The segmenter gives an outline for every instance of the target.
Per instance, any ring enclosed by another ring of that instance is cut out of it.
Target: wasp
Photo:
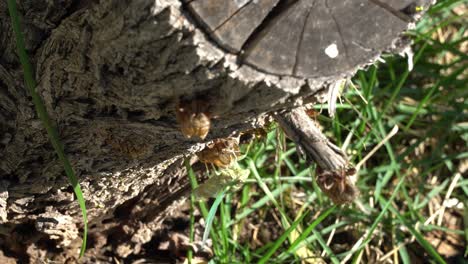
[[[338,204],[342,204],[352,202],[360,194],[358,189],[351,180],[349,176],[356,174],[356,169],[352,167],[333,171],[325,171],[320,168],[317,168],[317,183],[320,188],[334,203]]]
[[[211,124],[210,117],[207,104],[203,100],[197,99],[187,101],[189,100],[178,100],[176,108],[176,119],[180,126],[181,132],[188,138],[196,136],[203,140],[204,140],[209,132]]]

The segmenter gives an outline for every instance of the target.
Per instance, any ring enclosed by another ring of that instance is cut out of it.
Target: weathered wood
[[[247,43],[247,49],[244,58],[246,62],[260,69],[273,73],[283,75],[293,75],[293,71],[295,66],[297,56],[300,56],[297,49],[301,42],[303,31],[303,25],[307,21],[308,5],[310,4],[305,1],[299,1],[284,7],[283,11],[269,21],[264,30],[254,36],[250,43]]]
[[[209,41],[182,11],[180,0],[149,0],[92,2],[84,6],[67,5],[65,10],[54,12],[63,8],[60,2],[37,0],[34,5],[26,0],[19,9],[26,35],[26,42],[38,82],[37,90],[44,99],[47,109],[56,123],[67,154],[80,181],[87,204],[91,237],[117,234],[126,241],[111,239],[101,244],[91,244],[89,254],[104,256],[108,252],[123,259],[130,254],[140,254],[142,245],[150,241],[157,228],[162,225],[161,219],[176,210],[165,211],[167,207],[178,202],[189,185],[186,175],[178,173],[180,160],[201,150],[214,139],[238,135],[239,132],[263,125],[268,112],[290,107],[301,103],[302,98],[326,93],[325,81],[309,83],[305,80],[291,78],[281,79],[276,76],[260,73],[250,67],[235,67],[229,56]],[[79,230],[82,226],[81,213],[66,178],[26,92],[5,2],[0,3],[0,122],[0,249],[17,249],[15,256],[22,254],[30,247],[39,250],[44,244],[57,246],[61,254],[75,257],[80,244]],[[211,118],[209,132],[205,140],[184,137],[177,122],[176,114],[178,98],[191,102],[195,98],[201,102]],[[21,233],[25,228],[29,237],[23,238],[20,234],[11,240],[12,234]],[[50,251],[50,258],[61,262],[56,253]],[[127,230],[124,236],[121,231],[124,225]],[[31,6],[40,8],[34,11]]]
[[[220,46],[231,52],[242,54],[242,62],[253,66],[262,71],[279,75],[313,78],[328,76],[334,76],[351,71],[370,62],[384,50],[390,48],[395,37],[406,29],[417,12],[409,13],[407,9],[412,6],[427,6],[433,1],[427,0],[417,1],[403,0],[386,2],[375,0],[349,0],[339,1],[317,0],[247,1],[194,0],[188,3],[189,10],[199,22],[205,25],[208,33],[215,39]]]
[[[344,152],[337,146],[330,142],[306,113],[302,107],[274,115],[275,119],[285,132],[287,136],[297,143],[299,153],[304,153],[309,162],[314,163],[325,171],[334,171],[341,170],[347,167],[349,164],[348,160]]]
[[[235,53],[239,52],[246,41],[253,32],[262,22],[267,15],[280,0],[268,0],[258,1],[252,4],[250,0],[238,1],[227,1],[225,2],[217,0],[203,0],[201,1],[193,1],[188,5],[193,14],[197,16],[197,20],[203,22],[206,28],[221,46]]]
[[[325,102],[329,84],[352,74],[362,65],[351,65],[350,59],[339,56],[327,64],[327,58],[314,64],[325,51],[313,48],[322,38],[335,39],[340,56],[346,45],[339,37],[353,32],[344,30],[341,35],[326,27],[346,22],[336,18],[337,24],[329,14],[352,16],[339,8],[342,1],[328,1],[329,9],[324,1],[276,1],[272,0],[224,1],[193,0],[72,1],[21,0],[19,8],[26,37],[26,44],[39,84],[37,88],[58,128],[67,153],[79,178],[87,202],[91,240],[87,258],[83,262],[96,263],[95,255],[105,263],[118,259],[126,263],[127,257],[141,254],[160,226],[164,217],[177,211],[178,199],[189,190],[187,178],[180,169],[182,159],[199,151],[212,140],[235,135],[244,130],[262,126],[269,113],[298,106],[306,102]],[[77,235],[82,223],[79,209],[71,190],[26,92],[5,1],[0,1],[0,225],[0,249],[7,249],[15,257],[26,255],[33,263],[46,258],[62,263],[67,257],[76,256],[81,240]],[[204,140],[184,138],[176,121],[177,100],[200,100],[211,119],[209,132]],[[388,14],[412,16],[411,8],[406,8],[414,1],[392,1],[388,3],[371,0],[373,10],[388,10],[385,4],[395,8]],[[197,16],[208,4],[212,6],[211,15]],[[336,162],[323,160],[324,167],[346,162],[338,158]],[[393,36],[388,35],[395,43],[402,40],[395,29]],[[311,22],[313,17],[326,19],[324,23]],[[373,39],[374,35],[357,32],[359,36]],[[401,42],[390,49],[402,48],[408,42]],[[281,25],[280,21],[292,21],[297,25]],[[279,67],[283,76],[275,75],[275,65]],[[291,35],[286,39],[274,32]],[[385,50],[376,50],[368,54],[379,54]],[[260,54],[271,56],[253,60]],[[362,27],[373,26],[357,21]],[[356,5],[352,12],[362,12]],[[273,70],[260,69],[263,64]],[[53,251],[43,250],[51,246],[55,247]],[[340,178],[335,172],[331,179]],[[330,186],[326,179],[322,186]],[[349,25],[356,31],[360,27]],[[261,47],[274,47],[271,51]],[[375,34],[387,34],[374,30]]]
[[[259,2],[256,4],[250,4],[239,10],[235,15],[213,31],[213,36],[223,45],[234,51],[238,51],[242,49],[242,47],[249,37],[278,2],[280,0],[264,0]]]
[[[317,183],[321,190],[337,204],[347,203],[351,202],[358,196],[359,191],[351,178],[357,172],[349,162],[347,156],[342,150],[327,139],[322,133],[315,122],[307,115],[303,108],[297,108],[292,110],[283,112],[275,115],[275,119],[288,136],[297,144],[298,152],[304,154],[307,161],[312,165],[317,164],[316,177]]]

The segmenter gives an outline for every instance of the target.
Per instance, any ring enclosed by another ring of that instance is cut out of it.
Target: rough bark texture
[[[216,138],[226,137],[254,127],[262,126],[269,113],[301,105],[307,102],[323,101],[329,85],[340,79],[348,77],[357,69],[336,74],[334,78],[320,77],[309,79],[282,77],[264,73],[246,65],[237,65],[237,56],[221,50],[195,25],[178,0],[90,1],[56,1],[36,0],[19,2],[27,44],[39,84],[37,88],[57,126],[68,156],[79,178],[87,202],[91,239],[86,261],[94,262],[93,256],[103,256],[103,252],[110,251],[121,258],[139,254],[143,246],[149,242],[167,214],[173,213],[187,187],[187,178],[180,168],[183,158],[203,149],[205,143]],[[79,231],[82,224],[79,209],[65,176],[23,85],[22,73],[16,54],[6,3],[2,0],[0,8],[0,248],[8,255],[26,261],[48,258],[60,261],[71,256],[76,256],[80,245]],[[185,139],[178,128],[175,115],[176,102],[180,98],[201,100],[213,117],[210,132],[205,140]],[[386,51],[396,51],[407,44],[398,36],[394,36],[393,44]],[[371,61],[379,55],[380,51],[367,59]]]

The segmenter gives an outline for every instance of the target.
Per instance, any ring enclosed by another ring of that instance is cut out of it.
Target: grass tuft
[[[377,63],[365,70],[359,71],[343,94],[345,100],[337,106],[337,112],[333,119],[322,114],[317,117],[324,132],[346,151],[354,164],[359,164],[379,143],[384,145],[360,165],[357,184],[362,194],[352,205],[335,206],[319,190],[314,179],[314,168],[309,168],[294,146],[279,129],[272,129],[266,136],[250,145],[245,158],[238,163],[251,171],[250,177],[239,192],[226,194],[218,209],[219,221],[213,220],[212,231],[222,246],[215,248],[212,263],[331,263],[408,263],[425,262],[444,263],[463,258],[468,239],[466,220],[467,216],[468,180],[462,178],[468,167],[468,124],[467,82],[468,24],[466,15],[468,0],[448,0],[438,2],[408,35],[413,39],[414,67],[410,72],[406,58],[395,56],[384,56],[386,63]],[[384,140],[394,126],[401,129],[388,140]],[[314,105],[315,110],[327,109],[327,105]]]

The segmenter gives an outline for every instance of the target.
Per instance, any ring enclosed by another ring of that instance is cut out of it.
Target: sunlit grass
[[[265,138],[258,140],[250,147],[246,158],[239,163],[252,173],[241,191],[225,196],[218,209],[217,219],[213,221],[211,236],[223,247],[214,248],[213,263],[318,263],[318,259],[330,263],[374,263],[378,261],[414,263],[416,257],[438,263],[446,262],[447,258],[429,238],[435,231],[458,236],[459,242],[466,247],[466,227],[447,226],[443,219],[448,199],[457,199],[459,208],[468,199],[468,180],[459,176],[466,171],[468,155],[467,70],[467,28],[466,5],[468,1],[451,0],[438,2],[410,34],[414,41],[414,69],[409,72],[406,58],[395,56],[384,56],[385,61],[358,73],[352,80],[357,89],[348,88],[343,95],[343,103],[338,105],[336,117],[332,120],[324,113],[318,117],[324,132],[340,146],[346,143],[346,151],[355,165],[397,125],[400,131],[367,161],[360,169],[357,182],[361,195],[354,204],[336,207],[320,191],[314,181],[314,167],[310,168],[298,154],[295,147],[278,128],[271,130]],[[456,217],[455,211],[460,210],[452,206],[449,216]],[[315,105],[316,109],[326,109],[326,106]]]

